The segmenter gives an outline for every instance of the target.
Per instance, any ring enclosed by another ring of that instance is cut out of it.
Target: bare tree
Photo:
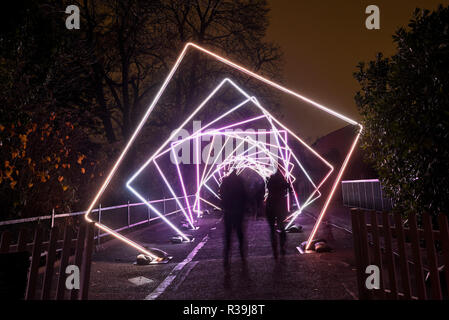
[[[123,1],[113,0],[82,0],[81,7],[87,28],[83,29],[85,42],[90,49],[93,56],[92,71],[96,93],[95,114],[102,120],[107,139],[111,142],[129,137],[151,96],[171,67],[176,56],[186,42],[193,41],[209,48],[226,54],[254,70],[275,78],[280,78],[280,49],[273,44],[263,41],[268,23],[267,15],[269,10],[265,0],[164,0],[154,1],[132,0]],[[216,76],[219,70],[197,54],[190,59],[187,76],[176,78],[176,98],[159,113],[152,125],[162,127],[168,126],[173,117],[168,114],[179,115],[189,109],[191,104],[196,103],[201,92],[198,84]]]

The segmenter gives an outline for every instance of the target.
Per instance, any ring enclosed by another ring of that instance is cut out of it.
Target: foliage
[[[85,135],[70,122],[52,114],[43,126],[31,121],[25,124],[18,122],[6,126],[0,125],[0,139],[1,143],[0,164],[0,191],[2,195],[2,210],[10,209],[10,212],[2,212],[2,219],[6,218],[14,212],[21,216],[29,216],[47,214],[54,208],[60,210],[71,210],[78,200],[76,196],[80,191],[86,191],[81,188],[87,184],[98,175],[102,175],[98,167],[99,160],[93,161],[90,156],[89,148],[84,152],[80,147],[81,142],[87,141]]]
[[[54,208],[58,210],[66,210],[79,209],[80,194],[93,182],[92,178],[99,175],[93,171],[99,159],[98,146],[92,143],[88,133],[94,132],[85,129],[94,122],[82,112],[92,100],[90,74],[84,66],[88,65],[84,50],[73,51],[75,42],[58,23],[64,21],[62,15],[53,9],[59,1],[50,0],[46,1],[23,0],[17,3],[12,15],[2,20],[2,30],[0,38],[0,89],[2,93],[0,99],[0,193],[2,202],[1,219],[47,214]]]
[[[361,91],[357,93],[355,99],[362,116],[365,129],[362,140],[367,157],[377,170],[387,191],[402,212],[413,211],[421,213],[427,211],[436,214],[440,212],[449,212],[449,150],[448,146],[449,130],[449,50],[449,8],[440,6],[435,12],[416,9],[408,29],[400,28],[395,34],[393,38],[397,46],[397,53],[388,59],[378,53],[377,59],[366,64],[361,63],[355,77],[361,85]]]
[[[106,170],[133,131],[151,99],[167,74],[185,43],[193,41],[225,54],[256,71],[276,79],[280,78],[281,53],[277,46],[264,40],[268,19],[268,6],[266,0],[79,0],[14,0],[14,10],[0,18],[0,101],[1,149],[0,166],[1,173],[0,192],[2,203],[2,218],[46,214],[53,208],[82,210],[89,199],[85,196],[99,185],[91,176],[98,177],[100,173],[93,170],[99,161]],[[201,97],[197,83],[207,83],[221,71],[200,59],[193,57],[188,61],[186,77],[175,79],[176,87],[170,93],[176,92],[176,100],[155,109],[151,124],[144,128],[145,146],[129,153],[131,161],[140,161],[142,155],[131,153],[153,148],[161,138],[161,132],[167,132]],[[81,16],[81,27],[78,31],[65,29],[65,8],[69,5],[79,5]],[[122,201],[123,192],[119,191],[110,197],[114,201]],[[82,162],[84,173],[77,161],[81,155],[87,156]],[[64,143],[65,151],[60,155],[60,138]],[[130,172],[119,172],[120,176]]]

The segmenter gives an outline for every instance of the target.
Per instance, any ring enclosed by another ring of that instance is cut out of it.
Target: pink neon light
[[[267,114],[264,112],[266,114],[263,116],[255,117],[255,118],[243,121],[224,127],[224,129],[231,128],[239,125],[243,123],[247,123],[253,121],[263,118],[267,118]],[[197,194],[195,202],[196,205],[200,205],[198,200],[199,194],[198,194],[201,190],[201,189],[198,184],[199,184],[199,161],[197,160]],[[279,135],[279,130],[275,130],[276,135],[275,135],[278,145],[277,147],[280,149],[281,153],[283,157],[282,148],[279,144],[279,140],[277,139],[277,135]],[[205,135],[210,135],[210,133],[204,134],[200,132],[197,132],[197,133],[191,136],[190,139],[194,137],[198,142],[198,138],[200,134]],[[296,192],[294,192],[295,200],[299,209],[301,208]],[[198,156],[199,152],[198,149],[199,143],[197,143],[196,146],[196,157],[198,160]],[[298,163],[299,165],[306,174],[306,176],[308,176],[307,174],[302,167],[297,158],[293,155],[295,159]],[[311,201],[312,196],[305,202],[305,206],[306,205],[310,204],[312,200]],[[257,102],[257,100],[253,100],[256,101],[256,105],[258,106],[264,111],[265,111]],[[294,191],[294,187],[291,180],[290,183]],[[214,134],[217,134],[217,130],[213,130]],[[242,132],[247,135],[251,132]],[[282,139],[282,136],[279,137],[286,142],[286,138]],[[304,144],[304,143],[300,138],[299,140],[300,142]],[[198,214],[200,214],[200,210],[197,209]],[[182,140],[186,140],[190,138],[188,137],[184,139]],[[319,192],[316,188],[313,194],[317,191]],[[162,154],[160,154],[155,157],[157,158]],[[311,181],[314,186],[315,187],[316,187],[312,180]],[[267,119],[270,121],[271,123],[271,119]],[[187,208],[190,208],[189,204]],[[298,215],[300,212],[302,211],[298,211]],[[273,124],[271,125],[275,128]],[[172,145],[172,150],[173,148],[173,143]],[[181,178],[180,176],[181,180],[182,182],[182,176]],[[209,126],[211,123],[207,125]],[[207,126],[203,128],[203,129],[207,127]],[[169,149],[167,151],[171,149],[169,147]],[[285,159],[283,159],[284,161],[285,163]],[[196,211],[195,209],[194,207],[194,211]],[[223,130],[223,127],[222,129],[219,130]],[[215,122],[217,121],[216,119]]]
[[[222,168],[220,167],[226,166],[228,162],[230,162],[234,163],[234,168],[235,166],[235,158],[239,158],[243,159],[239,162],[246,161],[248,161],[253,163],[257,163],[258,162],[251,158],[251,156],[262,152],[264,150],[257,152],[250,155],[244,156],[233,157],[233,159],[229,159],[233,154],[234,152],[221,164],[219,168],[215,170],[218,171]],[[259,173],[262,177],[264,174],[259,172],[258,166],[256,165],[255,167],[244,164],[239,165],[241,166],[240,173],[243,168],[247,168]],[[297,194],[293,185],[294,184],[291,184],[297,203],[298,207],[300,207],[299,202],[297,198]],[[249,149],[244,152],[249,154],[249,150],[255,147],[257,147],[256,143]],[[206,188],[208,189],[218,198],[213,191],[209,188],[207,184],[205,184]],[[289,173],[286,167],[284,169],[287,175]],[[258,132],[261,134],[265,134],[268,132]],[[205,181],[207,182],[210,178],[210,177]],[[233,150],[235,151],[238,147]],[[278,165],[280,165],[279,162]],[[215,178],[213,175],[212,176]]]
[[[256,117],[256,118],[244,121],[225,127],[223,128],[228,128],[236,126],[247,122],[254,121],[258,119],[263,118],[263,116],[259,117]],[[252,101],[263,111],[266,119],[267,117],[267,111],[262,107],[260,105],[255,98],[253,99],[252,97]],[[311,181],[306,172],[299,162],[299,160],[294,156],[295,160],[297,161],[299,165],[302,169],[313,185],[315,187],[316,187],[312,180]],[[207,125],[207,126],[203,128],[203,130],[219,119],[230,113],[230,111],[228,111],[228,112],[219,117],[215,120]],[[230,83],[244,94],[246,95],[243,90],[242,90],[231,81],[229,79],[226,81],[230,82]],[[299,141],[308,148],[310,149],[316,154],[313,149],[312,149],[300,139],[298,138]],[[297,199],[297,195],[298,194],[294,193],[295,197],[295,201],[297,202],[298,208],[300,208],[299,200]],[[246,101],[245,101],[231,110],[235,110],[240,107],[246,103]],[[281,148],[279,145],[279,141],[277,138],[278,133],[279,135],[277,128],[276,130],[276,136],[275,136],[278,143],[277,147]],[[311,200],[311,198],[309,198],[306,202],[305,205],[311,204],[310,203],[316,199]],[[271,123],[271,119],[268,118],[268,119],[274,129],[276,127]],[[324,159],[320,157],[322,159],[331,167],[331,170],[333,170],[332,166],[329,165]],[[320,195],[319,190],[315,190],[318,191],[319,194],[318,198]],[[161,156],[162,153],[157,156],[155,157]],[[191,138],[196,135],[194,135],[189,138]],[[274,120],[278,122],[275,118]],[[186,138],[184,139],[190,139],[188,138],[190,137]],[[281,155],[282,153],[282,148],[281,150]],[[282,136],[280,136],[281,138],[282,140]],[[196,199],[195,204],[197,201]],[[293,182],[292,180],[291,183]]]
[[[202,133],[200,132],[191,136],[178,141],[173,143],[176,146],[186,141],[197,137],[197,135],[203,136],[204,135],[214,135],[219,134],[223,135],[224,134],[218,131],[234,127],[243,123],[247,123],[252,121],[260,119],[261,117],[265,117],[267,116],[258,117],[227,126],[219,129],[213,130],[207,133]],[[247,135],[253,134],[253,135],[270,133],[275,132],[275,133],[280,131],[278,130],[274,131],[256,132],[240,132],[240,133]],[[281,150],[286,148],[289,149],[289,146],[283,147],[279,145],[274,145],[264,142],[263,144],[270,146],[273,146]],[[239,132],[234,132],[230,133],[223,133],[226,135],[232,135],[235,137]],[[170,148],[156,156],[157,159],[159,157],[170,150]],[[305,172],[298,160],[294,155],[295,159],[301,167],[304,172]],[[306,144],[302,141],[299,141],[303,144]],[[260,143],[259,141],[255,143]],[[315,186],[313,182],[311,183]],[[327,161],[324,162],[327,164]]]
[[[294,92],[247,69],[239,65],[234,63],[229,60],[203,48],[193,43],[187,43],[186,45],[177,59],[174,65],[146,112],[139,124],[106,178],[100,189],[92,201],[85,215],[85,219],[90,222],[93,221],[88,217],[100,197],[110,182],[118,167],[122,162],[124,157],[157,103],[165,90],[168,84],[177,70],[189,47],[193,47],[212,56],[218,60],[247,74],[280,90],[307,102],[316,107],[345,121],[353,125],[359,125],[360,129],[359,134],[354,142],[354,148],[363,128],[357,122],[338,113],[299,94]],[[147,250],[140,246],[131,244],[123,237],[111,232],[109,228],[102,226],[105,230],[107,232],[121,240],[126,242],[145,254],[149,254]],[[321,222],[321,218],[314,228],[315,232]],[[328,197],[327,203],[329,203],[333,195],[333,192]],[[345,162],[346,166],[350,158],[350,153]],[[325,210],[322,210],[321,216],[325,214]],[[96,224],[99,228],[101,224],[97,223]],[[339,179],[336,180],[338,183]]]
[[[240,132],[236,133],[237,137],[237,138],[243,139],[239,137],[238,137],[238,133],[249,134],[261,134],[272,133],[270,132],[265,131],[263,132]],[[294,195],[298,208],[301,208],[298,200],[296,191],[294,191]],[[212,133],[205,133],[201,135],[209,135],[214,134],[214,138],[216,133],[217,132],[212,131]],[[295,189],[292,183],[291,179],[287,179],[290,183],[293,190],[295,190]],[[257,144],[252,147],[253,148],[258,145],[260,145],[260,142],[253,141]],[[284,168],[284,171],[288,174],[289,174],[289,170],[286,169],[288,168]],[[196,190],[200,190],[202,188],[200,187]],[[234,149],[234,153],[237,148],[238,150],[238,147]],[[210,189],[206,184],[206,186],[210,191]],[[190,137],[188,137],[183,140],[186,140]],[[201,182],[200,186],[204,185]],[[249,152],[249,150],[246,150],[246,152]],[[177,142],[173,143],[176,144],[177,144]],[[194,138],[191,136],[191,137],[189,138]],[[310,201],[310,197],[308,200]],[[203,180],[203,176],[202,179],[200,180]],[[279,146],[280,145],[276,146],[279,147]],[[284,159],[283,159],[284,161],[286,160]],[[285,131],[284,133],[286,134]],[[200,134],[199,132],[198,134]],[[196,137],[198,137],[197,135]],[[249,157],[248,155],[247,157]],[[244,158],[243,156],[242,158]],[[307,201],[306,203],[308,203]],[[173,147],[173,144],[172,145]],[[210,151],[211,153],[211,150]],[[232,157],[232,154],[231,155]],[[279,166],[279,163],[278,164]],[[313,185],[313,182],[312,183]]]
[[[351,156],[360,137],[363,128],[364,127],[360,126],[361,130],[360,131],[357,135],[345,160],[335,181],[330,194],[327,199],[323,208],[322,209],[318,219],[307,241],[307,245],[306,245],[305,249],[308,250],[321,222],[324,217],[326,211],[334,193],[342,176]]]

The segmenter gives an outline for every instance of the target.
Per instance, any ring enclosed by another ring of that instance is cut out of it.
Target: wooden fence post
[[[378,267],[380,271],[380,277],[379,281],[380,285],[380,290],[379,292],[380,298],[385,298],[384,283],[383,271],[382,254],[380,240],[379,229],[378,225],[377,212],[373,211],[371,213],[371,220],[372,234],[374,250],[374,262]]]
[[[358,212],[360,231],[359,237],[360,243],[360,250],[362,261],[363,273],[365,276],[365,271],[367,266],[370,265],[370,252],[368,242],[368,234],[366,224],[365,215],[365,211],[360,210]]]
[[[8,231],[6,230],[2,233],[1,237],[0,246],[0,253],[8,253],[11,239],[11,233]]]
[[[42,239],[42,229],[38,226],[35,231],[33,247],[32,251],[31,264],[28,278],[28,282],[25,300],[33,300],[35,296],[36,285],[37,283],[38,271],[40,259],[40,255]]]
[[[426,300],[427,296],[424,278],[421,251],[420,244],[420,240],[415,213],[411,213],[409,216],[410,236],[411,244],[413,255],[413,260],[415,264],[415,273],[417,288],[417,297],[422,300]]]
[[[92,255],[94,240],[94,223],[89,223],[87,226],[86,238],[85,243],[85,248],[81,274],[82,275],[82,279],[79,297],[80,300],[88,300],[88,292],[90,279],[91,265]]]
[[[78,267],[81,272],[81,266],[83,254],[85,236],[87,223],[83,221],[80,225],[79,227],[76,244],[75,255],[74,265]],[[75,289],[71,289],[71,300],[75,300],[77,298],[79,290]]]
[[[387,261],[388,268],[389,272],[389,286],[391,294],[391,298],[396,300],[398,297],[397,290],[396,277],[395,264],[392,247],[392,240],[389,216],[388,212],[382,212],[383,217],[382,221],[383,225],[383,229],[385,244],[385,250]]]
[[[72,233],[72,228],[67,222],[64,231],[64,237],[60,263],[58,283],[57,285],[56,300],[60,300],[64,299],[65,289],[65,273],[71,253]]]
[[[58,238],[59,233],[57,227],[53,227],[51,230],[48,248],[47,253],[46,265],[43,284],[42,292],[41,296],[42,300],[48,300],[50,296],[52,281],[53,277],[54,265],[56,254],[56,246]]]
[[[437,257],[435,248],[431,217],[428,213],[424,213],[423,217],[423,221],[425,236],[427,253],[427,257],[429,266],[431,285],[432,298],[436,300],[441,300],[442,298],[439,273],[438,270]]]
[[[17,252],[27,251],[27,232],[25,229],[21,229],[19,232],[17,248]]]
[[[359,300],[366,299],[364,277],[364,270],[362,270],[362,265],[360,249],[360,233],[359,214],[358,210],[353,208],[351,211],[351,216],[353,233],[354,249],[356,264],[356,273],[358,286]]]
[[[401,281],[404,292],[405,299],[410,300],[411,298],[411,286],[409,273],[408,260],[405,248],[405,237],[403,228],[402,223],[403,223],[402,218],[400,214],[394,214],[395,219],[396,235],[399,252],[399,262],[401,270]]]
[[[446,289],[447,292],[449,292],[449,233],[448,220],[446,216],[447,215],[441,214],[439,215],[440,237],[442,245],[443,262],[445,266]]]

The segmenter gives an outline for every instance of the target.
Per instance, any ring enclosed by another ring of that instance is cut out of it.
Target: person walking
[[[229,175],[223,178],[219,191],[220,195],[222,208],[224,213],[223,217],[225,230],[224,233],[224,264],[225,268],[229,266],[231,254],[232,236],[233,231],[235,230],[238,238],[240,253],[242,260],[246,263],[246,240],[244,226],[244,217],[247,199],[247,197],[244,185],[243,179],[236,174],[234,169]]]
[[[256,219],[259,217],[263,216],[263,212],[264,202],[265,198],[266,186],[264,181],[261,181],[260,183],[256,185],[255,204],[255,211],[256,211],[255,215]]]
[[[280,232],[280,252],[283,257],[286,252],[285,248],[286,242],[286,233],[283,221],[286,219],[287,209],[286,197],[287,193],[291,191],[291,188],[289,184],[285,179],[278,167],[276,172],[269,178],[267,183],[268,195],[266,202],[266,215],[268,223],[269,223],[271,240],[274,257],[277,261],[279,252],[278,249],[278,241],[276,225]]]

